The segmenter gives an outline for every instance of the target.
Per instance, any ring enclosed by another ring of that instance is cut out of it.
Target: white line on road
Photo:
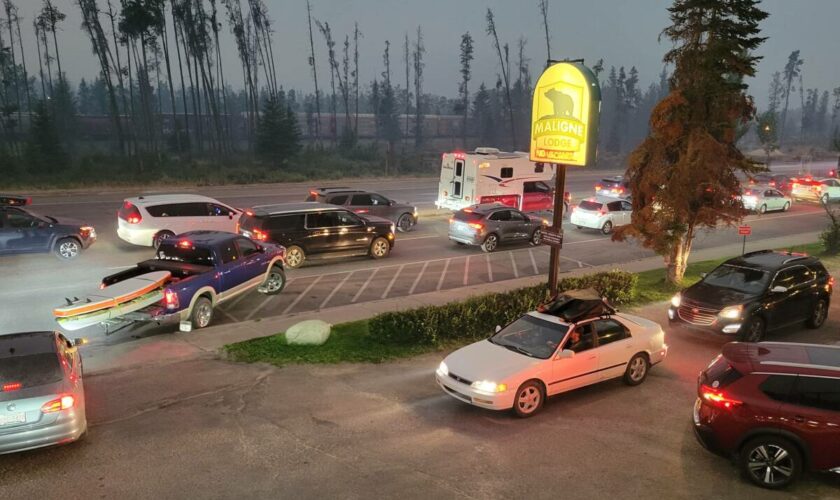
[[[493,277],[492,268],[490,260],[490,255],[485,253],[488,276],[488,282],[494,282]]]
[[[534,275],[540,274],[539,273],[538,267],[537,265],[533,251],[533,249],[529,249],[529,253],[532,266],[534,271]]]
[[[383,299],[385,299],[388,295],[394,284],[397,279],[405,266],[406,265],[401,265],[403,266],[400,266],[395,274],[384,291],[381,297]]]
[[[318,309],[323,309],[329,301],[335,294],[347,281],[352,275],[356,271],[351,271],[338,285],[334,287],[330,293],[321,304]]]
[[[465,287],[468,283],[468,277],[470,258],[472,256],[467,256],[465,264],[465,266],[463,278],[463,284]]]
[[[441,275],[437,284],[436,291],[440,291],[443,283],[450,263],[452,259],[448,257],[445,261],[444,267],[442,271]]]
[[[418,240],[423,239],[438,238],[442,237],[439,235],[426,235],[428,236],[407,237],[397,238],[397,241],[403,241]]]
[[[216,309],[222,314],[227,317],[235,323],[239,323],[239,320],[231,314],[221,308]]]
[[[519,274],[518,270],[513,253],[514,252],[509,252],[511,263],[515,278],[519,278]]]
[[[409,291],[409,295],[413,294],[420,281],[426,270],[429,263],[429,261],[425,262],[420,272],[417,276]]]
[[[267,305],[270,301],[276,297],[277,296],[269,296],[264,299],[264,300],[260,305],[256,307],[246,316],[245,321],[249,320]]]
[[[287,314],[293,307],[297,305],[304,296],[320,281],[323,276],[319,276],[311,283],[310,283],[308,287],[283,311],[283,315]]]
[[[359,289],[354,297],[352,298],[351,303],[355,303],[362,293],[366,288],[377,273],[380,268],[374,268],[371,274],[365,282]]]

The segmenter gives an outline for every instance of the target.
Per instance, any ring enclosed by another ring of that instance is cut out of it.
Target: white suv
[[[170,195],[152,195],[126,199],[118,212],[118,236],[125,241],[136,245],[157,247],[162,240],[177,234],[197,230],[209,230],[235,233],[238,220],[241,212],[214,199],[205,196],[186,194],[174,194]]]

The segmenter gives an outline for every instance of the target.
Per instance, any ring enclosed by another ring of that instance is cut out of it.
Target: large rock
[[[286,330],[285,337],[288,344],[301,345],[323,345],[329,338],[331,329],[331,325],[321,320],[308,320],[295,324]]]

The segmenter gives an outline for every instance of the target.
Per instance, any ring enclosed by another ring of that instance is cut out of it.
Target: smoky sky
[[[312,0],[313,17],[330,24],[339,50],[345,35],[352,35],[354,22],[358,22],[363,37],[360,42],[360,80],[366,85],[382,72],[382,53],[386,39],[391,42],[392,79],[404,86],[403,42],[407,32],[413,44],[418,26],[422,28],[425,48],[424,91],[454,97],[457,93],[459,74],[459,44],[461,35],[469,30],[475,41],[472,89],[482,82],[494,86],[501,69],[490,38],[486,33],[486,10],[492,7],[501,41],[510,45],[512,67],[516,67],[518,39],[524,37],[532,76],[535,80],[546,61],[546,50],[541,20],[536,0]],[[660,32],[668,25],[667,0],[549,0],[549,10],[552,58],[583,58],[590,66],[602,57],[606,66],[637,66],[643,87],[654,80],[662,68],[662,56],[671,46],[667,40],[658,41]],[[768,39],[757,52],[765,58],[759,64],[757,78],[749,80],[750,90],[760,107],[766,103],[768,85],[772,73],[782,69],[790,52],[799,48],[803,62],[803,82],[805,87],[827,90],[840,86],[840,68],[837,51],[840,46],[837,23],[840,18],[840,0],[765,0],[761,6],[771,15],[762,25],[763,33]],[[273,23],[275,55],[280,81],[284,87],[310,92],[313,87],[307,59],[309,51],[305,0],[265,0]],[[75,0],[52,0],[55,5],[68,16],[59,33],[59,45],[62,67],[72,81],[95,78],[99,65],[91,52],[90,43],[80,26],[80,15]],[[19,6],[30,74],[38,71],[31,20],[41,4],[41,0],[12,0]],[[242,75],[233,40],[225,21],[222,33],[223,60],[227,81],[236,88],[242,87]],[[320,86],[326,89],[329,75],[324,39],[315,31]],[[245,13],[247,0],[241,0]],[[98,0],[103,8],[106,0]]]

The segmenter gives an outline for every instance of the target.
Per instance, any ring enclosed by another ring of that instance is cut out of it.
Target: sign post
[[[530,161],[555,164],[555,180],[553,221],[552,226],[544,230],[543,242],[551,246],[549,270],[549,289],[552,294],[557,293],[559,272],[559,255],[563,239],[562,225],[566,170],[567,166],[585,166],[594,160],[597,143],[601,97],[599,84],[594,74],[580,61],[548,61],[548,65],[535,86],[532,108],[532,119],[530,149]]]
[[[743,236],[742,251],[742,257],[745,253],[745,247],[747,236],[751,235],[751,226],[747,225],[743,225],[738,227],[738,234]]]

